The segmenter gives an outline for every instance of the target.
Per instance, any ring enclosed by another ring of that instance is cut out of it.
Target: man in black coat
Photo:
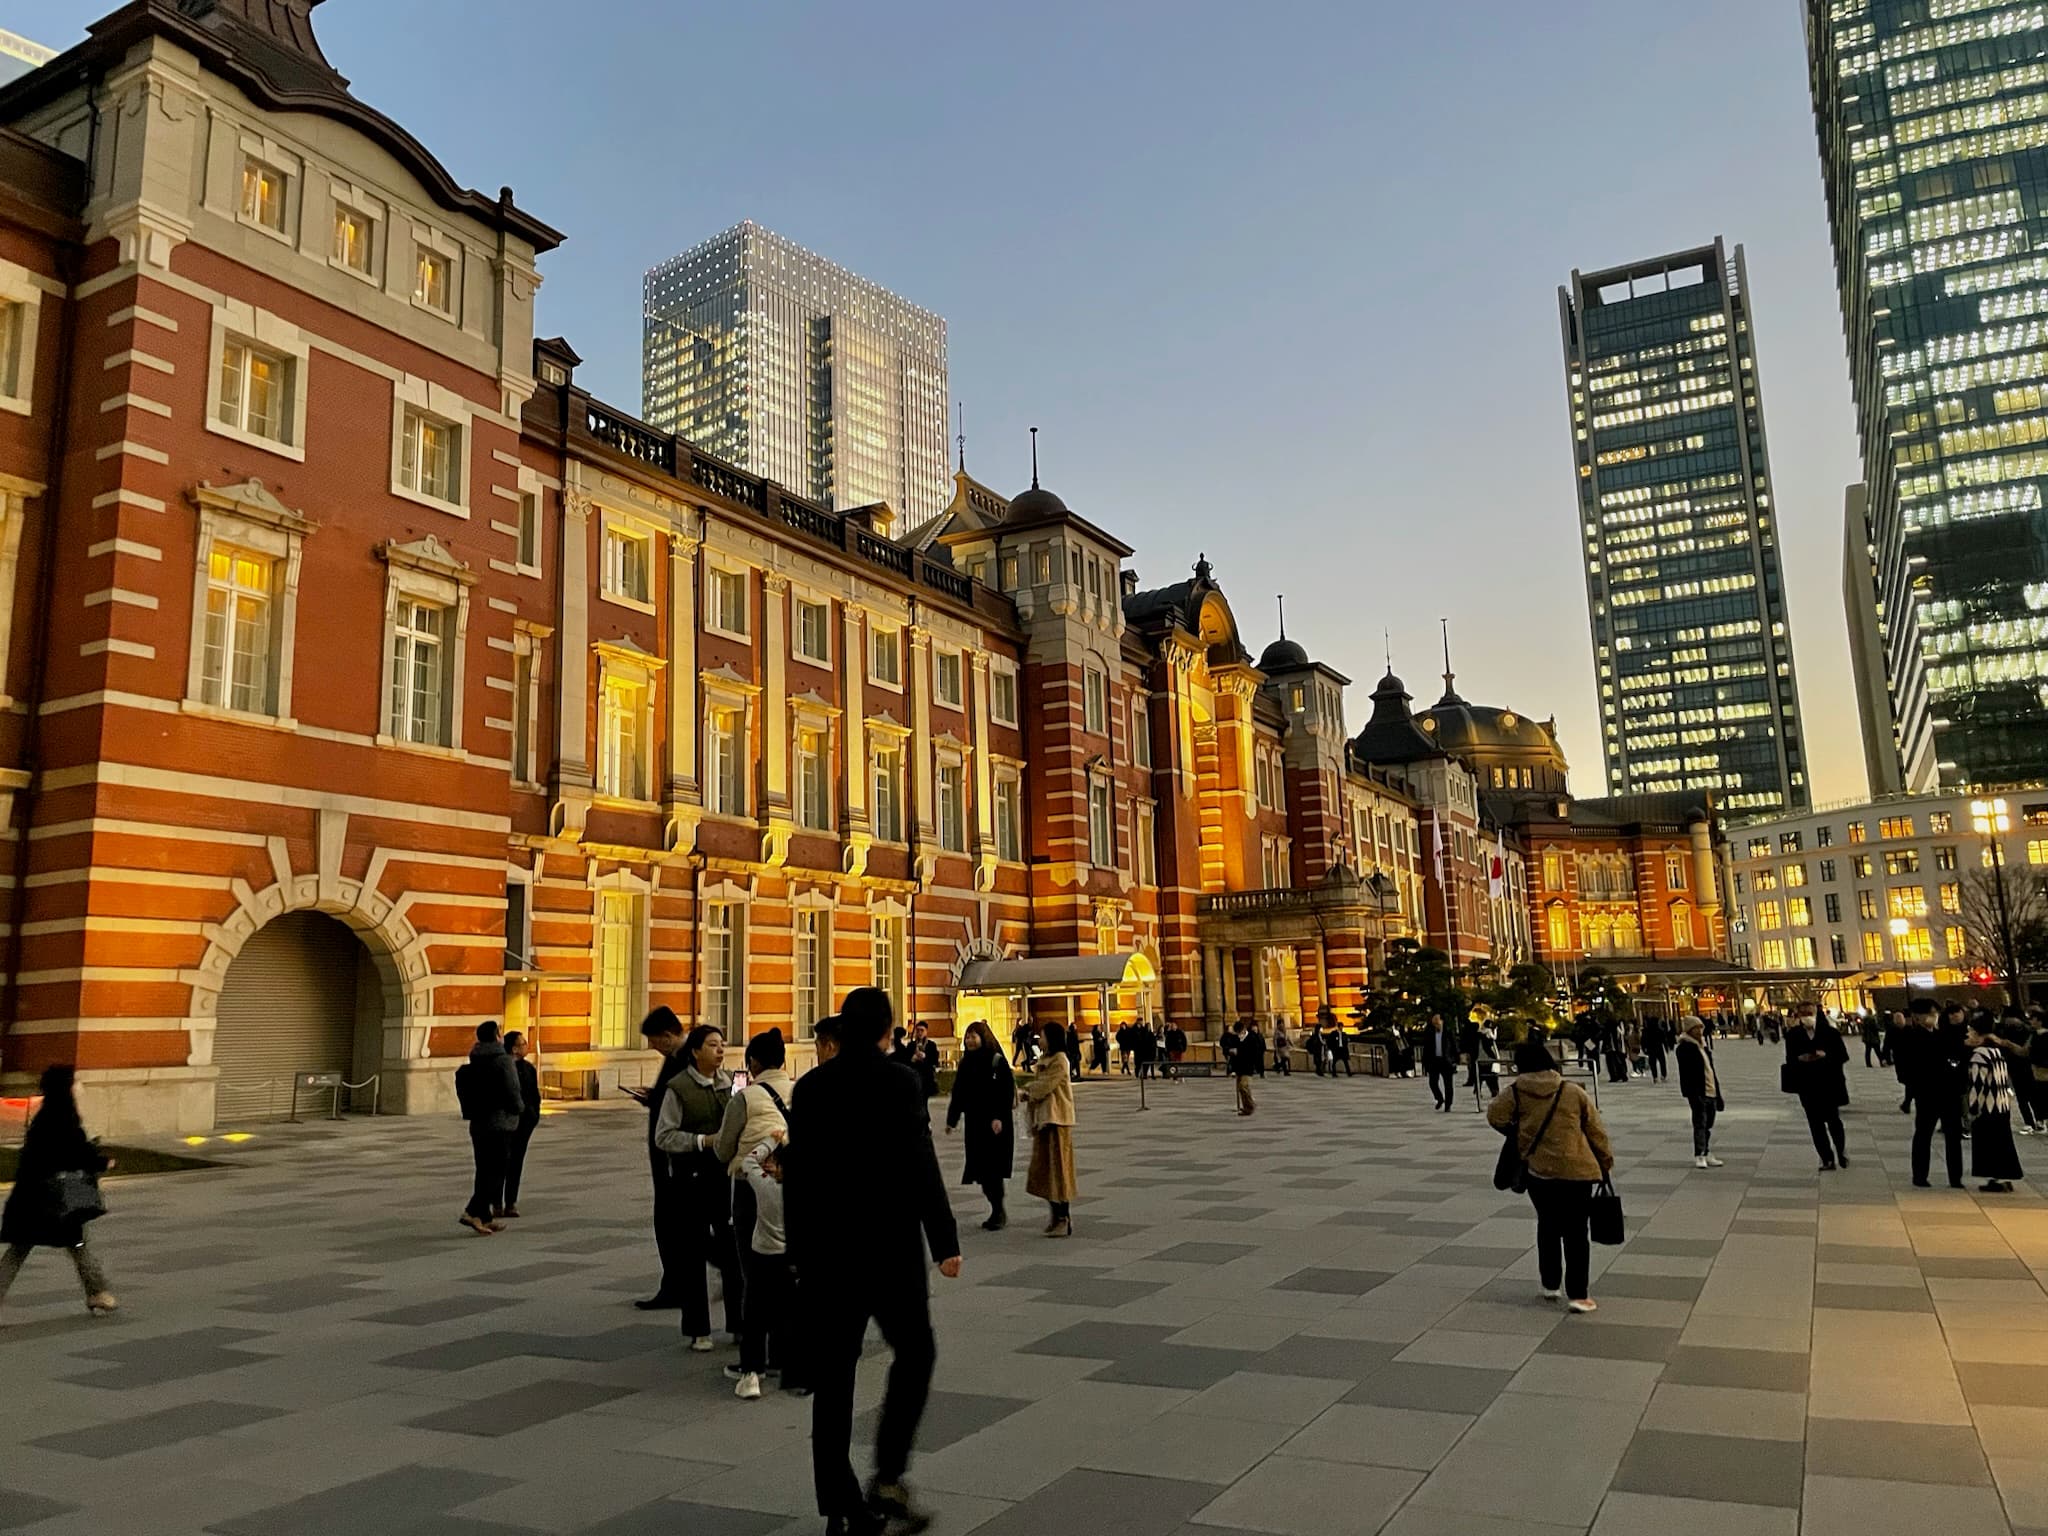
[[[960,1252],[956,1226],[932,1142],[927,1105],[915,1076],[882,1055],[893,1015],[887,994],[873,987],[849,992],[839,1016],[842,1044],[838,1055],[801,1077],[792,1099],[790,1139],[783,1153],[787,1242],[810,1316],[815,1352],[812,1451],[817,1504],[834,1536],[878,1536],[890,1519],[922,1530],[902,1481],[928,1393],[937,1352],[929,1312],[927,1249],[947,1279],[959,1276]],[[850,1459],[855,1378],[865,1331],[872,1318],[894,1354],[876,1437],[876,1472],[864,1498]]]
[[[1454,1034],[1445,1024],[1440,1014],[1433,1013],[1421,1040],[1421,1058],[1436,1107],[1447,1113],[1452,1109],[1455,1099],[1455,1074],[1457,1058],[1457,1046]]]
[[[1894,1064],[1913,1106],[1914,1127],[1911,1145],[1912,1180],[1915,1187],[1928,1187],[1933,1136],[1938,1128],[1943,1135],[1950,1188],[1965,1187],[1961,1138],[1966,1064],[1970,1054],[1960,1026],[1941,1021],[1932,998],[1916,998],[1905,1028],[1897,1033],[1893,1047]]]
[[[459,1222],[480,1234],[496,1233],[495,1213],[504,1203],[503,1194],[510,1144],[524,1112],[516,1066],[499,1040],[500,1025],[488,1020],[477,1027],[476,1040],[458,1081],[458,1098],[469,1125],[474,1167],[473,1191]]]
[[[1844,1073],[1849,1050],[1839,1031],[1811,1001],[1794,1004],[1793,1016],[1783,1035],[1788,1084],[1799,1098],[1820,1163],[1820,1172],[1850,1166],[1840,1108],[1849,1101]]]
[[[929,1038],[928,1026],[921,1022],[915,1026],[908,1043],[906,1063],[918,1078],[926,1099],[934,1099],[938,1090],[937,1078],[940,1067],[940,1053],[937,1044]]]
[[[522,1108],[519,1122],[509,1141],[504,1181],[503,1204],[495,1214],[498,1219],[519,1218],[517,1207],[526,1155],[533,1135],[541,1120],[541,1093],[537,1070],[529,1056],[526,1038],[521,1032],[513,1031],[504,1036],[503,1044],[514,1064],[521,1096]]]
[[[639,1027],[647,1046],[660,1052],[664,1058],[653,1083],[645,1088],[624,1090],[648,1108],[646,1139],[653,1193],[653,1229],[661,1266],[661,1279],[655,1295],[634,1302],[636,1308],[646,1311],[680,1308],[679,1293],[687,1275],[689,1260],[684,1238],[685,1209],[683,1181],[671,1178],[671,1158],[654,1145],[655,1130],[670,1081],[688,1065],[682,1048],[687,1034],[678,1016],[666,1005],[653,1008]]]

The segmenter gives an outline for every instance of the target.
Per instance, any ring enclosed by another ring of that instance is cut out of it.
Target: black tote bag
[[[1611,1182],[1611,1177],[1604,1177],[1590,1198],[1588,1212],[1589,1236],[1593,1243],[1605,1246],[1618,1246],[1625,1241],[1625,1225],[1622,1203]]]

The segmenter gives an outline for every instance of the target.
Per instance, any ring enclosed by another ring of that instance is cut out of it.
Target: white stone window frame
[[[516,499],[513,504],[512,519],[509,523],[493,523],[493,528],[510,536],[513,542],[514,560],[508,563],[514,573],[527,576],[541,576],[545,544],[544,528],[546,483],[537,471],[522,465],[517,472]],[[524,498],[533,497],[533,561],[522,560],[523,531],[521,525]]]
[[[256,483],[219,490],[203,482],[189,493],[197,510],[192,612],[188,641],[188,666],[183,711],[294,730],[297,723],[292,713],[297,605],[302,572],[304,539],[319,525],[283,505]],[[270,711],[247,711],[203,700],[204,639],[211,553],[217,542],[248,549],[271,558],[276,569],[271,691],[275,707]],[[386,636],[385,669],[389,670],[389,640]],[[388,677],[387,693],[379,711],[388,710]]]
[[[304,463],[311,342],[299,327],[273,314],[233,298],[223,298],[215,303],[211,315],[203,424],[207,431],[296,462]],[[290,374],[287,384],[288,440],[267,437],[219,419],[220,374],[229,341],[255,347],[288,359]]]
[[[964,744],[948,739],[935,744],[933,750],[932,789],[933,802],[932,811],[933,833],[938,847],[946,853],[963,856],[970,852],[974,825],[970,802],[971,780],[969,769],[970,749]],[[959,835],[957,846],[944,842],[945,829],[940,817],[939,783],[941,769],[957,769],[959,790],[955,810]]]
[[[1158,884],[1157,867],[1157,833],[1158,827],[1157,800],[1134,796],[1132,807],[1132,871],[1133,883],[1143,888],[1156,888]]]
[[[790,984],[792,1039],[802,1041],[814,1040],[816,1019],[830,1013],[835,989],[835,903],[832,898],[816,890],[801,890],[789,898],[791,975]],[[800,969],[797,964],[799,921],[805,914],[815,919],[819,986],[815,1000],[818,1016],[806,1018],[797,1009],[797,1000],[802,990]]]
[[[792,603],[789,627],[791,657],[808,665],[829,668],[834,664],[834,631],[833,602],[831,594],[792,584],[791,592]],[[801,611],[805,606],[823,610],[823,655],[818,655],[804,650],[800,643],[802,632]]]
[[[380,287],[388,265],[391,227],[390,207],[387,201],[366,189],[344,179],[330,175],[327,182],[329,194],[329,215],[325,244],[326,259],[333,269],[373,287]],[[335,223],[344,209],[367,219],[371,225],[369,264],[367,271],[351,266],[334,254]]]
[[[837,724],[841,711],[813,694],[790,699],[791,727],[789,736],[791,805],[793,818],[802,831],[811,836],[837,836],[838,810],[837,776],[834,766],[839,748]],[[802,820],[801,739],[804,732],[820,732],[824,739],[823,783],[825,801],[822,826],[813,825]]]
[[[462,311],[462,283],[464,268],[464,252],[460,241],[436,227],[414,218],[410,224],[411,248],[405,274],[405,298],[417,310],[457,324]],[[448,261],[447,305],[439,308],[418,296],[418,248],[426,248]]]
[[[900,694],[905,692],[905,679],[908,669],[909,638],[906,626],[899,621],[881,618],[871,613],[868,619],[863,661],[867,685]],[[876,644],[879,636],[893,635],[896,654],[896,675],[893,680],[882,676],[876,670]]]
[[[514,760],[510,766],[512,787],[528,790],[542,788],[538,770],[542,691],[540,678],[543,643],[552,632],[549,628],[521,621],[514,624],[513,651],[515,666],[509,687],[518,688],[517,658],[524,657],[527,663],[526,697],[523,701],[527,716],[527,726],[524,761]],[[516,755],[518,743],[513,719],[506,722],[509,747]],[[515,719],[521,702],[515,699],[513,706]]]
[[[472,569],[463,566],[429,535],[410,545],[389,541],[379,548],[387,566],[386,594],[380,636],[380,682],[377,744],[424,755],[463,758],[462,738],[465,697],[466,646],[471,590],[477,579]],[[454,614],[449,634],[444,639],[447,673],[443,703],[448,715],[448,741],[444,744],[414,742],[397,736],[391,714],[392,654],[398,604],[403,597],[439,605]]]
[[[61,291],[61,287],[17,264],[0,259],[0,301],[16,306],[20,310],[14,345],[11,386],[6,374],[9,359],[0,359],[0,410],[22,415],[33,413],[34,386],[43,296],[47,290]]]
[[[896,756],[896,827],[894,836],[884,836],[879,824],[873,825],[873,840],[877,845],[894,848],[907,847],[913,829],[908,801],[912,767],[909,750],[912,731],[888,716],[869,716],[864,723],[868,761],[862,766],[868,777],[868,804],[871,823],[878,803],[876,788],[878,759],[885,751]]]
[[[471,485],[471,459],[475,448],[474,419],[478,408],[466,398],[439,383],[406,374],[392,381],[392,406],[389,487],[392,495],[467,520],[471,515],[469,500]],[[405,485],[402,478],[403,438],[408,411],[416,411],[451,426],[458,433],[452,464],[458,482],[456,499],[447,500]]]
[[[621,867],[591,880],[591,920],[588,1036],[593,1050],[628,1052],[645,1050],[644,1044],[634,1038],[634,1021],[646,1014],[651,987],[653,883],[628,868]],[[626,1022],[622,1044],[598,1045],[602,976],[602,897],[606,893],[637,898],[637,930],[634,935],[634,963],[624,1015]]]
[[[1116,797],[1114,776],[1099,756],[1088,763],[1085,775],[1085,817],[1087,856],[1086,862],[1089,867],[1115,871],[1118,867],[1115,844],[1116,818],[1115,809]],[[1098,786],[1106,791],[1107,801],[1104,828],[1109,844],[1107,861],[1099,859],[1096,843],[1095,794]]]
[[[305,177],[305,163],[302,156],[279,141],[243,128],[238,135],[239,160],[234,169],[233,206],[236,223],[294,249],[303,211]],[[251,160],[279,174],[284,179],[284,202],[280,227],[272,226],[244,212],[241,182]]]
[[[602,766],[608,686],[615,678],[639,688],[642,694],[638,723],[642,776],[648,793],[638,798],[600,789],[593,790],[593,802],[602,806],[639,810],[659,810],[657,792],[660,757],[656,752],[655,727],[661,716],[659,677],[667,662],[632,645],[600,641],[592,647],[597,659],[596,716],[597,739],[593,772]]]
[[[1152,695],[1147,691],[1133,690],[1131,697],[1131,740],[1129,744],[1131,760],[1135,766],[1149,771],[1155,766],[1150,727],[1150,706]]]
[[[0,710],[11,706],[15,701],[4,689],[10,659],[17,586],[18,561],[27,500],[41,498],[47,489],[43,483],[29,481],[0,472]]]
[[[932,701],[936,706],[955,711],[966,711],[968,696],[968,670],[966,652],[958,646],[934,645],[931,652],[932,680]],[[956,692],[949,699],[940,687],[941,657],[951,657],[956,679]]]
[[[1000,864],[1023,867],[1028,853],[1025,794],[1026,765],[1022,760],[991,756],[990,796],[990,852]],[[1001,854],[1000,825],[1001,788],[1004,784],[1012,787],[1016,812],[1016,857],[1008,857]]]
[[[1021,671],[1014,662],[1004,658],[994,658],[990,664],[990,699],[989,718],[993,723],[1011,728],[1019,727],[1021,716]],[[1011,682],[1010,692],[1011,714],[1006,718],[997,708],[998,692],[995,686],[995,678],[999,675],[1007,676]]]
[[[702,558],[704,594],[702,622],[705,633],[751,646],[754,638],[750,628],[734,628],[719,621],[719,605],[714,599],[717,581],[721,578],[737,578],[740,585],[740,616],[742,625],[750,625],[752,616],[753,567],[746,562],[719,551],[706,548]]]
[[[706,941],[711,928],[707,920],[708,908],[717,905],[735,908],[735,964],[728,981],[736,1024],[732,1031],[718,1024],[730,1044],[742,1043],[734,1037],[743,1034],[748,1013],[753,947],[750,941],[754,931],[753,894],[749,887],[728,879],[704,886],[693,926],[696,935],[695,956],[699,997],[703,998],[707,967]],[[700,1008],[703,1023],[713,1023],[707,1011]]]
[[[655,525],[610,507],[602,507],[599,534],[599,595],[601,600],[650,616],[658,612],[655,598],[657,589],[656,560],[658,531]],[[644,600],[614,586],[610,546],[615,539],[644,545],[647,596]]]
[[[755,710],[761,693],[760,687],[727,668],[707,669],[700,674],[701,710],[699,756],[703,815],[708,819],[734,824],[755,825],[755,802],[751,748]],[[711,723],[713,710],[737,710],[739,739],[735,768],[739,809],[727,812],[714,807],[712,794],[714,766],[711,738]]]
[[[536,874],[531,868],[507,862],[505,870],[507,929],[503,938],[503,947],[508,956],[516,955],[521,964],[506,969],[529,973],[539,970],[532,963],[534,904],[533,899],[536,886]],[[526,893],[523,903],[523,921],[520,932],[516,934],[509,932],[510,892],[513,887],[523,887]]]

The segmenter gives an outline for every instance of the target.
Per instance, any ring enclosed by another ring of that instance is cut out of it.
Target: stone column
[[[766,757],[766,807],[771,813],[787,809],[789,802],[790,750],[786,679],[786,619],[788,608],[788,577],[776,572],[765,572],[762,578],[765,591],[765,620],[762,628],[764,737]]]
[[[846,780],[842,799],[848,826],[866,831],[869,818],[867,803],[868,777],[863,689],[866,663],[863,610],[850,602],[843,606],[841,661],[844,684],[843,744]]]
[[[666,799],[671,808],[698,801],[700,793],[697,774],[698,720],[698,669],[696,659],[696,556],[701,540],[696,531],[686,525],[670,532],[669,648],[669,703],[668,726],[669,768]]]
[[[914,782],[916,813],[912,839],[921,854],[925,845],[935,841],[930,694],[931,634],[924,626],[911,626],[908,630],[910,641],[905,684],[910,694],[912,733],[909,745],[916,755]]]

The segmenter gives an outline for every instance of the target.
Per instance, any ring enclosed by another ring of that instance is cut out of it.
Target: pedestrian
[[[1161,1047],[1158,1035],[1150,1027],[1141,1027],[1135,1032],[1133,1044],[1136,1076],[1141,1079],[1152,1078],[1158,1074],[1158,1059]]]
[[[530,1058],[527,1040],[523,1032],[513,1031],[505,1034],[503,1042],[507,1052],[513,1059],[521,1096],[522,1108],[519,1123],[508,1145],[502,1205],[495,1214],[497,1220],[517,1219],[520,1215],[517,1205],[522,1183],[525,1160],[534,1133],[541,1120],[541,1093],[537,1070]]]
[[[1329,1010],[1325,1009],[1329,1030],[1327,1049],[1330,1059],[1330,1075],[1334,1079],[1341,1064],[1345,1078],[1353,1077],[1349,1040],[1342,1025]]]
[[[1047,1024],[1048,1049],[1025,1088],[1033,1148],[1027,1175],[1027,1193],[1047,1201],[1051,1210],[1044,1236],[1062,1238],[1072,1236],[1071,1205],[1077,1189],[1072,1139],[1075,1116],[1070,1073],[1065,1057],[1054,1042],[1065,1033],[1057,1023]]]
[[[1970,1049],[1968,1104],[1971,1127],[1971,1174],[1986,1181],[1979,1188],[1984,1192],[2010,1192],[2024,1174],[2019,1161],[2013,1131],[2015,1101],[2003,1039],[1991,1033],[1989,1015],[1974,1020],[1967,1028],[1966,1042]]]
[[[1615,1163],[1601,1117],[1584,1089],[1564,1080],[1546,1046],[1533,1038],[1516,1047],[1516,1080],[1487,1108],[1488,1123],[1504,1134],[1516,1137],[1524,1167],[1529,1198],[1536,1215],[1540,1282],[1543,1299],[1556,1301],[1562,1292],[1572,1313],[1591,1313],[1598,1307],[1590,1295],[1590,1255],[1589,1210],[1593,1189],[1610,1174]]]
[[[979,1186],[991,1209],[981,1228],[992,1233],[1006,1228],[1005,1187],[1014,1170],[1014,1115],[1016,1088],[1012,1069],[986,1025],[978,1021],[967,1025],[945,1120],[949,1134],[965,1121],[965,1157],[962,1182]]]
[[[1231,1064],[1236,1083],[1238,1116],[1244,1117],[1252,1115],[1257,1107],[1251,1089],[1252,1078],[1264,1075],[1265,1042],[1255,1023],[1247,1020]]]
[[[1672,1046],[1673,1027],[1670,1020],[1661,1015],[1652,1019],[1645,1033],[1644,1046],[1650,1076],[1654,1082],[1668,1080],[1667,1052]]]
[[[1961,1029],[1943,1022],[1932,998],[1914,998],[1907,1025],[1894,1046],[1894,1061],[1911,1102],[1914,1124],[1911,1147],[1912,1184],[1928,1188],[1933,1136],[1938,1129],[1943,1137],[1949,1187],[1963,1189],[1962,1120],[1967,1081],[1969,1049]]]
[[[2031,1065],[2027,1054],[2031,1030],[2026,1017],[2013,1008],[2009,1010],[1998,1026],[1997,1045],[2005,1056],[2017,1120],[2013,1128],[2016,1135],[2032,1136],[2038,1128],[2038,1118],[2033,1099]]]
[[[1322,1077],[1324,1073],[1327,1045],[1322,1021],[1318,1019],[1306,1035],[1304,1044],[1316,1076]]]
[[[743,1285],[731,1224],[731,1192],[725,1165],[715,1156],[715,1142],[732,1095],[730,1075],[722,1069],[725,1045],[721,1030],[702,1023],[691,1031],[682,1048],[686,1066],[670,1080],[656,1129],[655,1145],[670,1156],[672,1177],[680,1181],[677,1197],[683,1269],[679,1298],[681,1331],[692,1352],[707,1353],[713,1350],[706,1267],[716,1267],[721,1277],[725,1332],[737,1340],[743,1326]]]
[[[116,1167],[84,1130],[75,1097],[75,1070],[70,1065],[51,1065],[42,1070],[39,1087],[40,1106],[28,1125],[18,1155],[13,1184],[0,1218],[0,1303],[32,1250],[39,1247],[63,1248],[69,1253],[91,1314],[106,1314],[119,1308],[100,1262],[87,1240],[86,1224],[105,1211],[97,1186],[99,1175]]]
[[[1012,1040],[1012,1061],[1016,1067],[1027,1070],[1031,1068],[1040,1050],[1035,1027],[1029,1021],[1020,1021],[1013,1031]]]
[[[1473,1080],[1471,1084],[1475,1089],[1475,1102],[1479,1099],[1481,1089],[1488,1096],[1497,1096],[1500,1090],[1498,1037],[1495,1028],[1489,1023],[1481,1023],[1475,1033],[1473,1056]]]
[[[1077,1083],[1082,1075],[1082,1039],[1078,1027],[1069,1025],[1063,1028],[1061,1034],[1061,1047],[1068,1059],[1070,1080]]]
[[[836,1021],[840,1047],[798,1082],[792,1103],[790,1139],[782,1154],[787,1244],[811,1325],[813,1405],[811,1437],[816,1502],[830,1536],[880,1536],[893,1519],[902,1530],[924,1530],[930,1518],[916,1507],[904,1479],[937,1356],[930,1314],[927,1253],[949,1280],[962,1269],[957,1232],[932,1141],[928,1108],[916,1080],[881,1054],[894,1016],[888,993],[871,986],[849,991]],[[854,1395],[863,1338],[872,1319],[894,1355],[875,1434],[875,1472],[864,1494],[851,1462]]]
[[[2028,1012],[2030,1032],[2027,1042],[2027,1070],[2015,1074],[2014,1084],[2016,1093],[2030,1094],[2035,1105],[2037,1118],[2048,1124],[2048,1026],[2044,1026],[2040,1009],[2030,1006]]]
[[[1180,1065],[1188,1054],[1189,1042],[1186,1030],[1177,1024],[1170,1024],[1164,1034],[1164,1048],[1168,1064],[1168,1076],[1177,1081],[1180,1077]],[[1156,1030],[1147,1030],[1156,1042],[1160,1037]]]
[[[1783,1033],[1785,1059],[1784,1090],[1798,1095],[1823,1173],[1850,1166],[1840,1109],[1849,1102],[1845,1073],[1848,1051],[1839,1031],[1811,1002],[1795,1003],[1792,1018]]]
[[[1421,1054],[1423,1065],[1436,1108],[1445,1112],[1451,1111],[1455,1095],[1456,1042],[1452,1032],[1446,1028],[1441,1014],[1431,1013],[1428,1029],[1423,1034]]]
[[[505,1182],[511,1141],[518,1129],[524,1110],[516,1066],[500,1040],[500,1025],[494,1020],[477,1025],[475,1042],[465,1063],[456,1073],[457,1098],[464,1119],[468,1122],[474,1165],[473,1193],[458,1221],[482,1236],[500,1231],[494,1216],[505,1204]]]
[[[1601,1026],[1600,1047],[1610,1083],[1622,1083],[1628,1080],[1627,1060],[1624,1048],[1624,1038],[1622,1026],[1617,1019],[1610,1018]]]
[[[1116,1057],[1119,1075],[1131,1075],[1131,1049],[1134,1024],[1127,1024],[1120,1027],[1115,1034]]]
[[[913,1028],[906,1045],[904,1060],[919,1080],[928,1102],[937,1096],[938,1089],[937,1078],[941,1063],[938,1044],[930,1038],[928,1026],[919,1021]]]
[[[767,1029],[749,1039],[743,1060],[749,1077],[744,1091],[731,1092],[709,1153],[730,1178],[730,1224],[741,1280],[740,1359],[725,1372],[742,1400],[757,1400],[762,1394],[762,1376],[787,1353],[787,1288],[783,1281],[787,1268],[779,1185],[769,1191],[778,1208],[762,1232],[759,1203],[763,1182],[774,1183],[762,1159],[769,1150],[787,1141],[789,1104],[794,1085],[786,1069],[786,1044],[779,1029]],[[755,1246],[757,1234],[769,1245],[765,1249]]]
[[[1108,1076],[1109,1068],[1109,1039],[1104,1026],[1098,1022],[1092,1029],[1090,1039],[1090,1066],[1099,1075]]]
[[[1726,1165],[1711,1153],[1711,1137],[1717,1114],[1725,1108],[1725,1101],[1715,1068],[1711,1043],[1707,1040],[1703,1021],[1695,1014],[1682,1018],[1676,1050],[1679,1087],[1691,1110],[1694,1163],[1697,1168],[1710,1169]]]
[[[1859,1017],[1859,1030],[1862,1041],[1866,1070],[1882,1064],[1882,1032],[1876,1013],[1866,1010]]]
[[[647,1046],[661,1053],[662,1061],[653,1083],[643,1088],[626,1087],[623,1091],[647,1108],[646,1142],[653,1195],[652,1226],[661,1268],[661,1281],[653,1296],[634,1301],[636,1309],[646,1311],[679,1308],[684,1261],[681,1239],[680,1185],[671,1177],[670,1158],[656,1147],[654,1137],[669,1083],[688,1064],[681,1051],[686,1035],[679,1018],[666,1005],[658,1005],[646,1015],[639,1029]]]
[[[1227,1071],[1232,1070],[1241,1036],[1240,1026],[1236,1020],[1225,1024],[1218,1037],[1216,1049],[1216,1058],[1218,1065]]]
[[[1884,1053],[1901,1087],[1902,1097],[1899,1107],[1902,1113],[1913,1114],[1913,1090],[1908,1078],[1906,1060],[1915,1048],[1918,1025],[1909,1021],[1908,1014],[1895,1010],[1890,1014],[1891,1025],[1886,1038]]]
[[[1273,1066],[1278,1075],[1291,1076],[1291,1055],[1293,1043],[1284,1017],[1276,1018],[1272,1041]]]

